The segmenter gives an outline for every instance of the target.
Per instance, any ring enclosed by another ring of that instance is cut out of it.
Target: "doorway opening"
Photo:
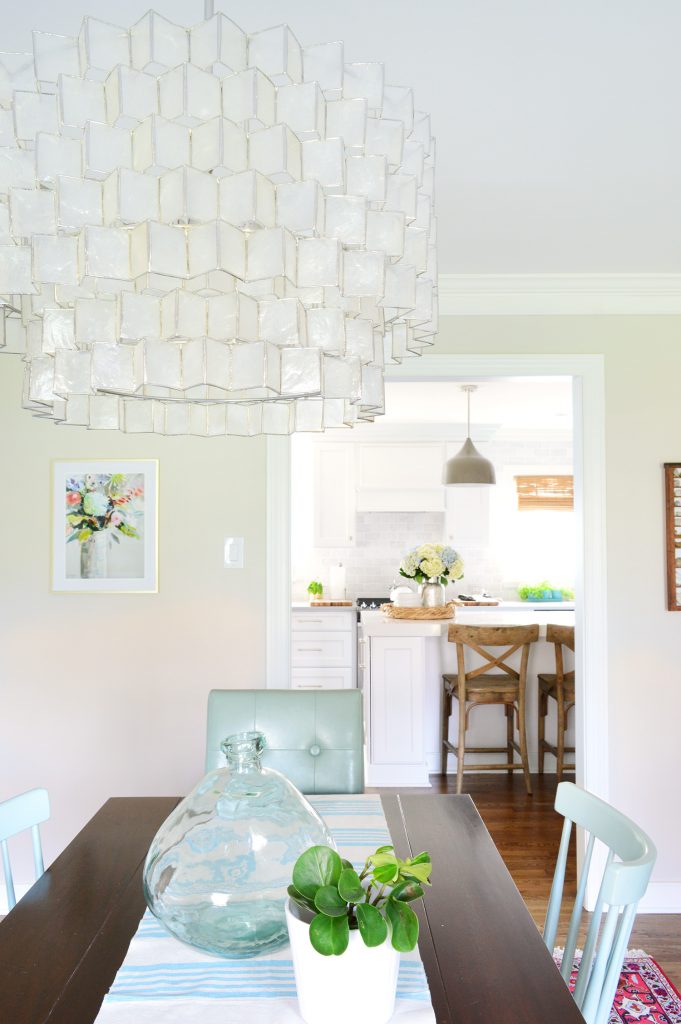
[[[575,542],[576,699],[575,730],[577,753],[577,782],[607,800],[608,796],[608,754],[605,562],[605,469],[603,360],[601,356],[505,355],[467,356],[428,356],[390,369],[386,376],[388,382],[430,381],[449,382],[454,389],[462,381],[486,382],[490,380],[564,377],[571,379],[572,395]],[[291,445],[287,438],[270,440],[269,478],[268,555],[268,686],[290,685],[291,562],[290,557],[290,535]],[[473,405],[473,427],[477,418]]]

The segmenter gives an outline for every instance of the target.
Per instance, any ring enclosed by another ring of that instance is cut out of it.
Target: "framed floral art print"
[[[158,463],[154,460],[56,461],[53,465],[52,490],[52,589],[57,592],[82,593],[154,593],[158,591]]]

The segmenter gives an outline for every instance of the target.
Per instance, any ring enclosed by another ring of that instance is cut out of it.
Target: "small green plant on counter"
[[[310,925],[310,941],[315,950],[324,956],[341,955],[347,948],[351,930],[358,929],[365,945],[369,947],[380,946],[390,934],[393,948],[401,953],[414,950],[418,940],[419,922],[409,903],[424,896],[423,885],[430,885],[431,863],[430,855],[425,852],[403,861],[396,856],[392,846],[382,846],[368,857],[359,875],[350,862],[341,858],[335,850],[325,846],[314,846],[303,853],[295,863],[292,876],[293,884],[288,887],[289,898],[299,907],[313,915]]]
[[[555,586],[548,581],[543,581],[533,586],[525,585],[518,587],[518,593],[522,601],[535,600],[574,600],[574,593],[571,589],[558,587]]]
[[[313,581],[308,584],[307,591],[311,598],[314,597],[322,597],[323,593],[323,584],[319,581]]]

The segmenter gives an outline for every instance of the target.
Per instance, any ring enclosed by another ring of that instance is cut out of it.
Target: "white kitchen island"
[[[514,601],[489,608],[457,608],[455,620],[390,620],[380,611],[362,613],[359,652],[360,679],[363,687],[367,730],[366,759],[366,784],[372,786],[427,786],[429,773],[440,770],[440,727],[443,672],[454,672],[456,664],[455,646],[447,641],[448,626],[453,621],[468,625],[516,625],[539,623],[541,637],[531,650],[527,684],[526,716],[530,767],[535,772],[537,764],[537,672],[555,671],[554,647],[545,641],[547,623],[574,625],[574,606],[558,602],[532,608]],[[502,706],[490,706],[473,710],[466,742],[471,746],[503,745],[505,741],[505,718]],[[550,701],[546,735],[552,743],[555,733],[555,703]],[[451,736],[456,734],[458,710],[455,706],[450,721]],[[571,720],[566,739],[567,744],[574,745],[574,727]],[[555,759],[547,754],[545,770],[555,771]],[[448,771],[456,770],[455,758],[450,754]],[[467,763],[474,763],[481,755],[466,755]]]

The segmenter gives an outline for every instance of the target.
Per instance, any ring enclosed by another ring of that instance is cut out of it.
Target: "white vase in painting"
[[[108,555],[110,538],[108,529],[94,532],[86,541],[80,543],[80,574],[82,579],[102,579],[108,577]]]

